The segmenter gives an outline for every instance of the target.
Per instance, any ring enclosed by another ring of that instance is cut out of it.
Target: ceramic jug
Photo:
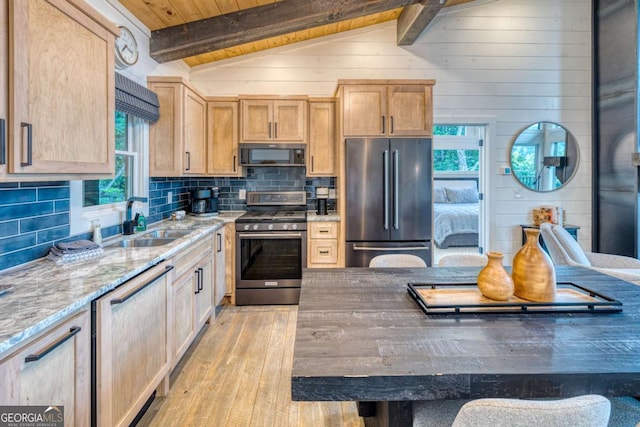
[[[525,245],[514,255],[512,266],[512,275],[514,286],[514,295],[523,299],[536,302],[551,302],[555,300],[556,290],[556,278],[554,266],[548,254],[544,251],[540,245],[539,240],[540,230],[532,228],[525,228],[526,240]]]
[[[492,300],[502,301],[506,301],[513,295],[514,289],[514,284],[512,279],[508,272],[504,269],[502,262],[503,254],[499,252],[487,252],[488,262],[486,266],[482,269],[478,275],[477,282],[480,292],[486,297]]]

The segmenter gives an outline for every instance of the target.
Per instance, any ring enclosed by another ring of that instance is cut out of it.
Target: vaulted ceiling
[[[263,50],[398,19],[398,45],[411,45],[442,8],[470,2],[474,0],[153,0],[119,0],[123,5],[151,30],[150,55],[160,63],[181,59],[189,66],[195,66]]]

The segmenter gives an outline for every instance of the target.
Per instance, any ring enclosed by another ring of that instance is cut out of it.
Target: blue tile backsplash
[[[92,233],[70,236],[70,189],[68,180],[54,182],[0,183],[0,270],[8,268],[46,256],[50,248],[55,242],[63,240],[90,239]],[[150,178],[149,189],[149,209],[148,224],[170,217],[171,213],[181,209],[188,210],[189,190],[197,187],[216,186],[220,189],[219,210],[246,210],[246,202],[239,199],[239,190],[256,191],[307,191],[307,209],[315,209],[315,188],[319,186],[335,188],[335,178],[307,178],[303,167],[255,167],[246,169],[246,177],[214,178]],[[120,226],[104,227],[102,233],[105,238],[122,232]],[[335,201],[329,200],[329,209],[333,208]],[[168,193],[172,192],[172,201],[168,203]]]

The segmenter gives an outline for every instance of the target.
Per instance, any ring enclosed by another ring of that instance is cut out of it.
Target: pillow
[[[466,188],[445,188],[447,196],[449,203],[475,203],[479,201],[479,195],[478,190],[474,187],[468,187]]]
[[[434,203],[448,203],[446,191],[443,187],[435,187],[434,190]]]

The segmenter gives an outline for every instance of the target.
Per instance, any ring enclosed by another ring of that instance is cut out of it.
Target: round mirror
[[[575,138],[564,126],[551,122],[537,122],[527,127],[517,134],[512,144],[510,152],[510,164],[513,175],[523,186],[534,191],[544,192],[557,190],[566,184],[574,175],[577,169],[579,158],[579,149]]]

